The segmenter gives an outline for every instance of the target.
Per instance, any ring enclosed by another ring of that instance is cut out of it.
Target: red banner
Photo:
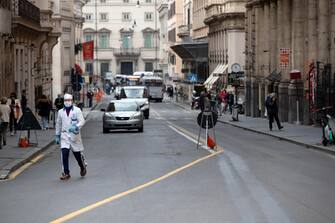
[[[83,60],[93,60],[94,50],[94,41],[88,41],[90,42],[86,42],[81,45],[83,45],[82,50],[83,48]]]

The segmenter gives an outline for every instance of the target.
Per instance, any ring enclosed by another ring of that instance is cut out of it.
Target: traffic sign
[[[200,112],[197,118],[197,122],[200,127],[206,129],[206,124],[208,129],[212,128],[216,125],[218,117],[218,114],[215,112]],[[213,123],[212,121],[213,119]]]

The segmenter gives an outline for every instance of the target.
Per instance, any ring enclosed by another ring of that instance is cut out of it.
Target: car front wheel
[[[103,133],[108,133],[109,131],[109,129],[105,128],[103,128]]]
[[[139,132],[143,132],[143,127],[142,127],[138,129]]]

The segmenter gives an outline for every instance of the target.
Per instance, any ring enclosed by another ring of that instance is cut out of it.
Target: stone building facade
[[[14,79],[13,60],[13,44],[15,40],[12,34],[11,25],[12,27],[11,20],[12,15],[11,12],[11,8],[12,8],[10,0],[3,0],[0,4],[0,96],[9,96],[11,92],[15,91]]]
[[[161,69],[165,79],[166,82],[170,77],[170,75],[168,71],[168,55],[169,50],[168,41],[168,29],[167,25],[168,17],[168,0],[160,0],[157,10],[159,15],[160,31],[160,39],[159,37],[160,43],[159,42],[160,47],[159,58],[160,58],[159,65],[159,69]]]
[[[13,44],[14,84],[14,91],[20,99],[22,91],[25,91],[28,101],[28,106],[33,109],[38,98],[43,94],[51,98],[52,84],[51,65],[52,61],[51,54],[53,48],[57,41],[59,34],[59,28],[52,18],[53,1],[47,0],[31,1],[25,0],[12,0],[12,34],[16,40]]]
[[[182,41],[182,39],[177,35],[178,29],[179,27],[183,25],[183,1],[181,0],[173,0],[168,2],[168,36],[169,52],[168,50],[169,58],[169,62],[168,71],[174,80],[180,80],[184,78],[184,77],[181,71],[182,67],[182,60],[171,48],[171,46],[173,46],[177,43]]]
[[[115,74],[124,74],[131,75],[137,71],[152,71],[160,69],[160,49],[159,42],[160,29],[159,14],[157,10],[159,4],[159,0],[129,0],[125,1],[121,0],[104,0],[106,1],[91,0],[83,9],[85,20],[83,27],[84,37],[82,42],[94,41],[94,61],[84,61],[85,72],[102,81],[105,72],[109,71]]]
[[[71,71],[75,66],[76,63],[82,62],[82,56],[80,51],[76,56],[75,53],[75,44],[81,43],[83,22],[84,22],[82,11],[83,6],[86,4],[87,0],[72,0],[68,1],[56,0],[54,4],[54,10],[53,19],[58,22],[60,28],[61,34],[59,37],[58,42],[54,49],[52,53],[53,62],[52,66],[53,88],[53,98],[57,97],[57,94],[61,94],[66,91],[67,92],[71,92]]]
[[[208,49],[209,65],[209,69],[211,76],[206,81],[207,88],[214,88],[214,83],[218,88],[227,87],[228,85],[228,76],[232,71],[232,64],[236,67],[236,72],[244,72],[245,56],[244,52],[245,46],[245,10],[246,1],[213,0],[208,2],[205,8],[206,10],[206,15],[205,22],[209,28],[208,39],[209,45]],[[239,88],[239,92],[236,91],[237,94],[244,94],[244,90],[243,81],[240,82],[242,83],[235,87]]]
[[[249,0],[247,4],[246,23],[246,99],[246,112],[248,116],[258,117],[264,115],[264,100],[266,95],[271,92],[278,93],[280,120],[292,123],[298,121],[305,124],[310,124],[313,109],[327,104],[323,96],[330,102],[334,103],[333,93],[334,89],[335,43],[335,2],[331,0]],[[293,70],[301,72],[301,79],[291,79],[290,72]],[[322,93],[323,84],[328,84],[328,94]]]

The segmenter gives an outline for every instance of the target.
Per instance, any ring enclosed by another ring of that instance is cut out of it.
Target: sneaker
[[[10,136],[14,136],[14,133],[12,132],[11,131]]]
[[[282,126],[280,126],[279,129],[280,130],[284,127]]]
[[[6,145],[6,141],[4,141],[3,143],[4,147]]]
[[[85,176],[87,172],[86,166],[86,164],[84,168],[81,168],[80,173],[80,174],[83,178]]]
[[[61,177],[60,175],[60,180],[67,180],[71,178],[70,174],[66,174],[62,173]]]

